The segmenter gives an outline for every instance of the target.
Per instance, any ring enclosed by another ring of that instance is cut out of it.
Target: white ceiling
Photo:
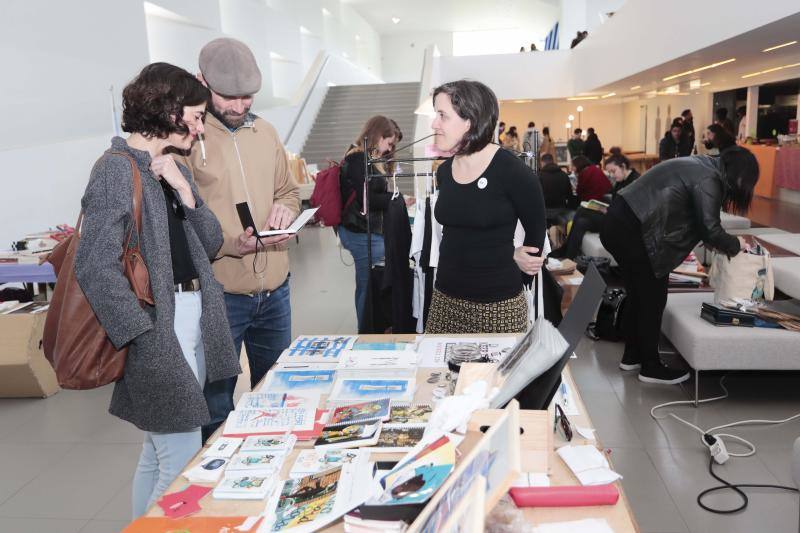
[[[703,92],[714,92],[753,85],[760,85],[774,81],[800,77],[800,66],[742,79],[743,75],[789,64],[800,63],[800,42],[771,52],[762,52],[767,48],[794,40],[800,41],[800,13],[798,13],[688,55],[666,63],[598,89],[590,94],[605,94],[615,92],[618,98],[655,90],[662,90],[668,86],[680,83],[680,92],[689,92],[688,85],[689,80],[697,79],[711,84],[698,89]],[[668,81],[661,81],[666,77],[725,60],[736,57],[734,62]],[[638,85],[642,88],[635,90],[630,88]]]
[[[385,0],[341,0],[352,7],[368,21],[380,35],[393,35],[413,32],[491,30],[526,28],[538,33],[547,32],[557,19],[559,12],[559,0],[409,0],[389,2]],[[401,19],[398,24],[392,23],[392,16]]]

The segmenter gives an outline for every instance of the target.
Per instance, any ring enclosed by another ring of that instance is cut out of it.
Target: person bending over
[[[667,299],[669,273],[677,267],[700,241],[731,257],[737,255],[746,245],[743,239],[728,234],[721,226],[720,210],[742,215],[748,211],[759,175],[758,163],[752,153],[742,147],[734,146],[723,151],[720,157],[698,155],[675,159],[658,164],[617,195],[608,210],[600,236],[602,244],[614,257],[619,265],[627,294],[624,310],[623,325],[625,349],[620,366],[621,370],[639,370],[639,380],[647,383],[676,384],[689,379],[689,372],[668,368],[660,361],[658,349],[662,318]]]

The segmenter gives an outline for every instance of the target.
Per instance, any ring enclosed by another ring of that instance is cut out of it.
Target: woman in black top
[[[366,227],[367,219],[364,212],[365,176],[365,155],[363,149],[363,141],[366,136],[370,158],[377,158],[391,152],[402,135],[396,123],[387,117],[378,115],[368,120],[359,136],[346,154],[340,174],[340,185],[343,208],[341,224],[338,228],[338,235],[343,247],[349,251],[354,258],[356,279],[355,303],[359,332],[363,331],[363,315],[366,299],[370,268],[368,263]],[[383,218],[392,196],[384,176],[370,178],[368,205],[371,235],[372,265],[384,261]],[[371,166],[370,173],[386,174],[392,170],[381,164]]]
[[[575,214],[566,243],[558,249],[553,251],[550,256],[556,258],[566,258],[574,260],[580,253],[584,236],[588,232],[599,233],[603,226],[604,212],[580,207]],[[634,169],[630,168],[630,162],[627,157],[623,155],[618,147],[612,147],[610,156],[604,161],[604,167],[614,183],[611,191],[612,199],[623,189],[639,177],[639,173]]]
[[[433,90],[436,115],[432,127],[436,136],[436,148],[456,154],[441,165],[437,172],[439,192],[434,215],[443,228],[436,281],[426,328],[427,333],[524,332],[527,324],[527,304],[522,289],[521,271],[528,275],[537,274],[544,260],[535,255],[540,252],[545,236],[545,209],[540,183],[531,170],[513,154],[491,143],[498,115],[498,102],[492,90],[480,82],[462,80],[445,84]],[[515,250],[513,240],[518,219],[526,232],[524,246]]]
[[[747,213],[759,175],[758,164],[753,154],[743,148],[735,146],[722,152],[719,158],[704,156],[688,156],[659,163],[618,194],[608,209],[600,236],[603,244],[619,264],[627,294],[622,325],[626,348],[619,366],[623,370],[639,370],[639,380],[647,383],[670,384],[679,383],[689,378],[689,372],[665,367],[659,359],[658,346],[663,312],[667,299],[669,273],[678,266],[700,241],[729,256],[735,256],[745,245],[744,241],[725,232],[720,223],[720,210],[741,214]]]

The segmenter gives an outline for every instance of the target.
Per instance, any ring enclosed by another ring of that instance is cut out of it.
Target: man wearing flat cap
[[[269,229],[286,229],[299,214],[300,204],[297,186],[291,175],[286,152],[273,126],[250,112],[254,96],[261,88],[261,74],[251,50],[242,42],[227,37],[210,41],[200,52],[198,77],[211,92],[203,140],[187,157],[186,164],[191,168],[201,196],[219,220],[224,234],[224,242],[213,263],[215,277],[224,287],[228,318],[238,354],[245,343],[250,369],[251,387],[260,381],[291,341],[291,315],[288,276],[288,254],[284,243],[290,235],[257,239],[252,233]],[[205,390],[212,422],[202,430],[204,442],[225,419],[232,409],[236,377],[206,385]],[[256,227],[243,230],[236,205],[246,201]]]

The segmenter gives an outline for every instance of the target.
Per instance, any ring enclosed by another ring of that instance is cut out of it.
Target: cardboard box
[[[15,313],[17,314],[0,315],[0,398],[17,397],[49,397],[60,390],[54,370],[43,354],[42,337],[46,313],[31,314],[27,313]]]

